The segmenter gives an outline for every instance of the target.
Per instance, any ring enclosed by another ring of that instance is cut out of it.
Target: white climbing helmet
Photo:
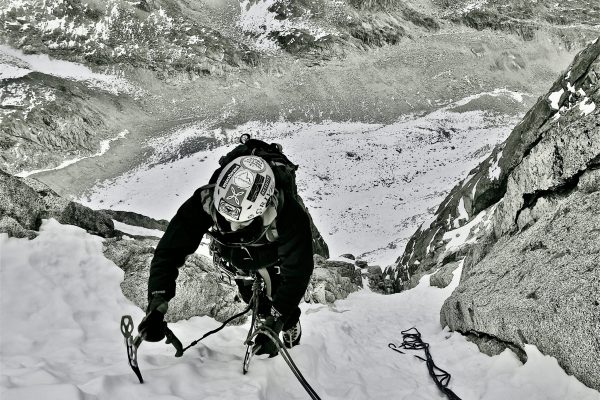
[[[223,168],[217,180],[214,190],[214,205],[217,211],[227,220],[233,222],[245,222],[263,214],[268,206],[275,189],[275,179],[272,169],[264,159],[256,156],[243,156],[235,159]]]

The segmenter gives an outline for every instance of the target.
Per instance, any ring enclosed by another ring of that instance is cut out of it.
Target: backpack
[[[297,198],[296,176],[295,172],[299,167],[292,162],[283,154],[281,145],[277,143],[267,143],[258,139],[252,139],[249,134],[243,134],[240,138],[240,144],[224,156],[220,158],[219,163],[222,168],[238,157],[249,155],[254,155],[266,160],[273,171],[277,189],[291,195],[295,198]]]

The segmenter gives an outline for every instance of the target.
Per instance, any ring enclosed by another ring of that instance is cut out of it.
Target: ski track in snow
[[[282,144],[286,155],[294,162],[300,164],[297,174],[299,190],[328,245],[332,256],[348,253],[363,255],[364,259],[384,266],[392,264],[418,226],[430,217],[449,190],[487,155],[494,146],[505,139],[518,119],[475,111],[459,113],[452,112],[452,107],[461,106],[484,95],[507,96],[518,101],[522,94],[503,90],[496,91],[468,97],[424,116],[409,116],[391,125],[382,125],[353,122],[326,122],[318,124],[279,122],[275,123],[250,122],[230,130],[208,130],[201,124],[185,127],[151,143],[156,152],[154,158],[137,169],[111,181],[100,182],[78,201],[93,208],[109,208],[135,211],[157,218],[171,219],[180,205],[199,187],[207,182],[222,155],[233,147],[242,133],[249,133],[254,137]],[[207,138],[219,141],[219,146],[190,155],[177,157]]]
[[[124,273],[102,255],[102,239],[76,227],[63,225],[53,220],[44,220],[37,239],[31,240],[10,238],[0,233],[0,284],[2,339],[0,346],[0,397],[4,400],[138,399],[151,400],[182,399],[304,399],[309,398],[280,356],[267,360],[255,358],[247,375],[242,374],[241,369],[247,325],[229,327],[202,342],[180,358],[173,357],[174,348],[163,343],[143,343],[138,354],[140,367],[146,382],[141,386],[129,366],[119,324],[121,314],[131,314],[137,325],[144,314],[123,296],[119,286]],[[303,342],[289,352],[306,378],[323,400],[406,399],[444,399],[428,375],[425,364],[412,356],[421,353],[408,351],[403,355],[388,349],[388,342],[401,343],[401,330],[416,326],[430,345],[435,363],[453,374],[450,387],[463,399],[598,400],[600,395],[566,374],[552,357],[544,356],[533,346],[527,345],[528,362],[523,366],[509,350],[489,358],[459,334],[449,332],[439,326],[439,308],[458,283],[460,267],[446,290],[430,287],[427,275],[415,289],[395,295],[383,296],[365,290],[353,294],[332,306],[302,304]],[[197,317],[170,325],[185,345],[220,324],[208,317]]]

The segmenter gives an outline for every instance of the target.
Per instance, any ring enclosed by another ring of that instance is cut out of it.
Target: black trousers
[[[253,281],[249,280],[236,279],[235,281],[241,298],[247,304],[249,303],[252,297],[252,289]],[[268,298],[265,293],[260,293],[258,315],[261,318],[265,318],[271,315],[272,302]],[[299,320],[301,313],[300,307],[296,307],[289,315],[284,316],[285,320],[284,321],[283,330],[287,330],[293,328]],[[274,297],[279,287],[281,280],[281,276],[275,268],[267,268],[271,282],[272,288],[272,296]]]

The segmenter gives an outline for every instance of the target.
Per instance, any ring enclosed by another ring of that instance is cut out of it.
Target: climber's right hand
[[[138,332],[142,335],[144,335],[144,340],[151,342],[157,342],[162,341],[165,337],[166,322],[164,322],[164,317],[168,309],[168,302],[160,295],[154,295],[149,302],[146,315],[139,325],[138,328]]]

